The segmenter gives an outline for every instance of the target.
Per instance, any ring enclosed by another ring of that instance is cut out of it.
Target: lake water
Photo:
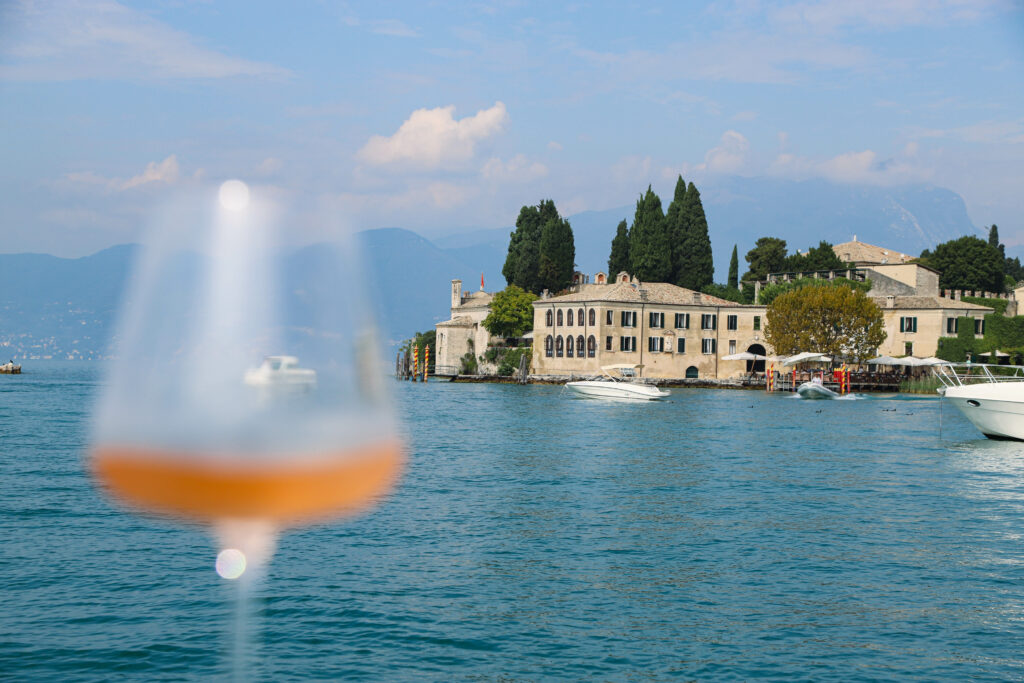
[[[757,391],[673,390],[671,400],[646,405],[570,399],[559,387],[449,384],[394,384],[412,444],[410,465],[396,494],[363,518],[285,535],[254,602],[256,657],[247,675],[264,680],[747,680],[759,677],[824,680],[1004,680],[1024,677],[1024,444],[987,441],[949,405],[924,397],[872,397],[857,401],[807,402]],[[214,573],[215,545],[202,531],[124,513],[95,490],[83,469],[83,447],[99,366],[87,364],[27,362],[25,375],[0,377],[0,511],[4,528],[0,557],[0,677],[48,680],[230,680],[234,585]]]

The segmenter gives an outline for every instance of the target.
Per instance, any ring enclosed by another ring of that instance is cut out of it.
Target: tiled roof
[[[436,326],[467,327],[471,327],[475,324],[470,316],[456,316],[449,320],[437,323]]]
[[[534,302],[534,306],[554,303],[590,302],[635,303],[678,305],[695,305],[733,307],[740,307],[740,304],[667,283],[613,283],[604,285],[594,284],[581,285],[579,291]]]
[[[959,309],[992,312],[992,308],[944,297],[924,296],[895,296],[893,309]],[[884,311],[887,307],[887,297],[869,297]]]
[[[845,262],[883,264],[900,264],[911,260],[916,257],[892,250],[854,240],[832,246],[834,253]]]

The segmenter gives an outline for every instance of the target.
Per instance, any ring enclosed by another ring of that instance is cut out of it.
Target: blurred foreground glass
[[[97,408],[91,464],[97,480],[116,498],[140,510],[210,524],[222,540],[217,572],[231,579],[268,559],[277,530],[354,513],[367,507],[392,488],[402,468],[403,451],[385,389],[366,285],[351,238],[286,253],[276,245],[274,226],[283,225],[282,216],[239,181],[229,181],[209,192],[185,199],[160,216],[141,250],[125,301],[108,380]]]

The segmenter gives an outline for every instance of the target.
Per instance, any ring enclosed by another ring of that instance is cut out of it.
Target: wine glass
[[[263,566],[272,552],[275,536],[284,529],[362,511],[391,490],[403,466],[403,448],[385,389],[366,283],[350,234],[299,250],[285,250],[276,239],[286,214],[241,181],[233,180],[181,199],[159,214],[143,245],[125,298],[109,375],[96,410],[90,463],[96,479],[114,498],[139,510],[209,525],[221,542],[217,571],[229,579]]]

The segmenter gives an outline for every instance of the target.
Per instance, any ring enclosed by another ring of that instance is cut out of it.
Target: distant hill
[[[37,254],[0,254],[0,354],[8,357],[71,358],[95,359],[108,355],[118,309],[137,246],[123,244],[77,260]],[[451,279],[462,278],[465,289],[477,289],[482,271],[490,288],[505,286],[500,276],[500,264],[481,267],[474,248],[444,250],[412,231],[390,228],[359,233],[370,281],[369,296],[374,300],[382,333],[388,344],[395,344],[417,332],[431,329],[436,322],[449,318]],[[304,276],[332,255],[325,245],[310,245],[286,255],[285,270],[289,291],[301,290]]]
[[[776,236],[788,240],[790,251],[816,245],[822,238],[836,244],[857,236],[860,240],[915,254],[938,243],[966,234],[981,234],[970,222],[962,198],[949,190],[921,185],[893,189],[841,186],[821,181],[798,182],[758,178],[731,177],[709,182],[701,191],[712,239],[717,281],[725,280],[732,244],[738,244],[742,271],[746,265],[742,257],[760,236]],[[94,358],[106,355],[119,302],[136,247],[122,244],[76,260],[37,254],[0,254],[0,354],[16,357]],[[482,272],[489,292],[505,287],[502,271],[511,226],[446,236],[432,240],[400,228],[376,229],[359,234],[384,339],[393,344],[448,318],[451,279],[462,278],[464,289],[476,290]],[[569,217],[574,231],[578,267],[589,275],[606,268],[611,239],[620,220],[632,221],[633,205],[599,211],[582,212]],[[323,245],[312,245],[287,255],[286,273],[295,289],[300,289],[304,273],[328,255]]]

